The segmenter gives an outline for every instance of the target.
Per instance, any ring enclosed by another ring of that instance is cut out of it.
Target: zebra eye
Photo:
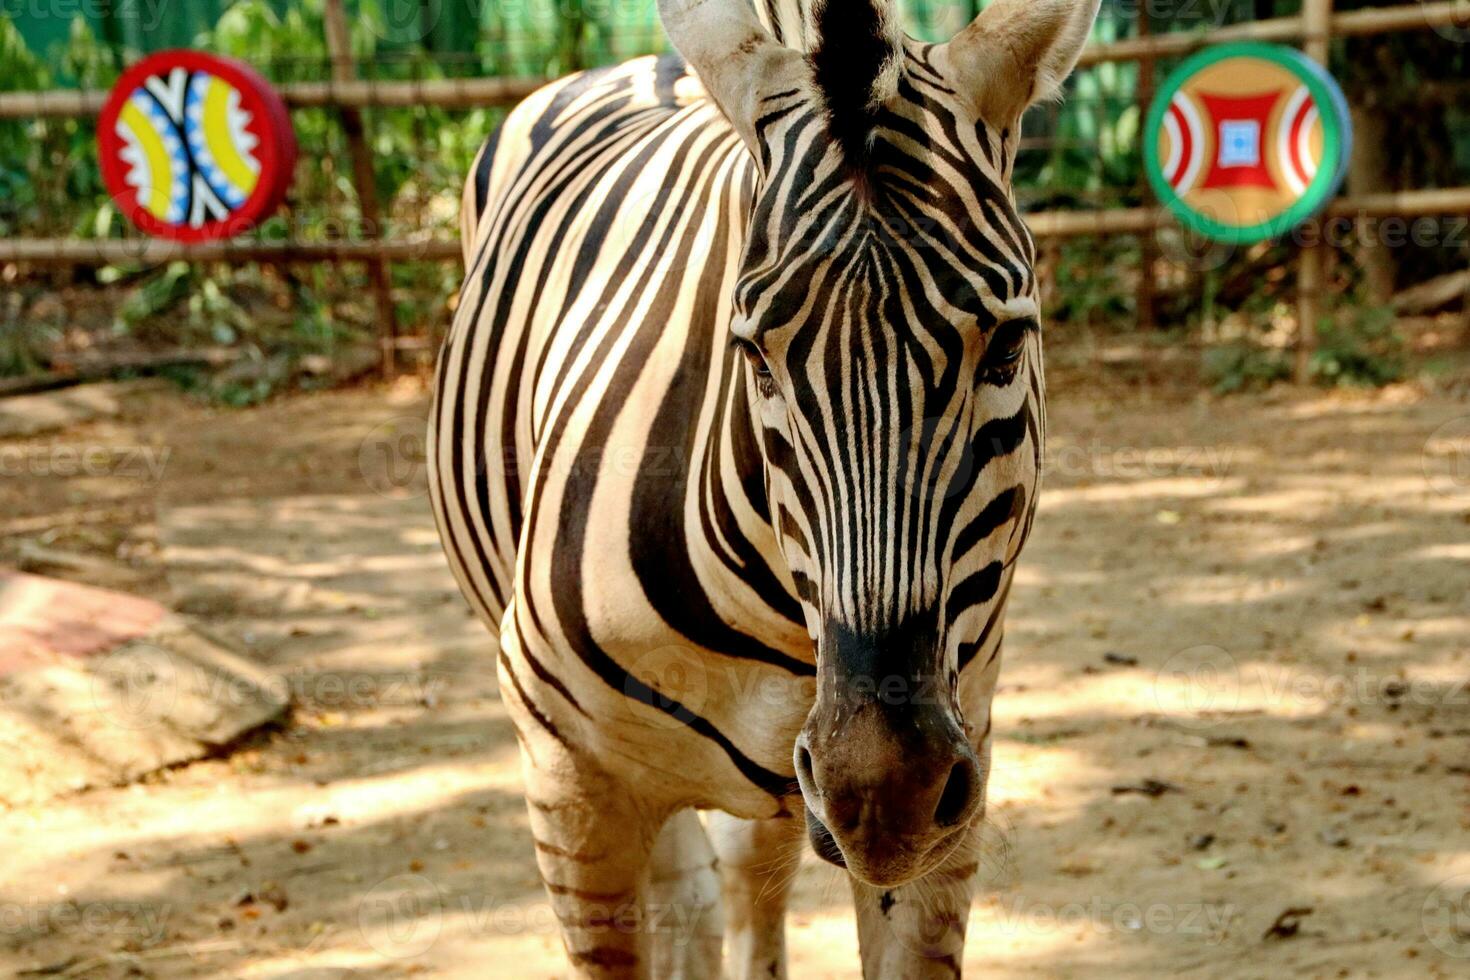
[[[732,343],[742,354],[749,363],[758,379],[767,379],[771,377],[771,371],[763,353],[755,343],[742,337],[733,337]]]
[[[1024,351],[1027,331],[1032,327],[1032,320],[1014,320],[999,324],[995,329],[985,351],[981,369],[987,373],[1003,373],[1016,365]]]

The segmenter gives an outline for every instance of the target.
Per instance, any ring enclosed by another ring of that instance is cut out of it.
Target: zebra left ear
[[[1012,126],[1022,113],[1036,102],[1055,97],[1080,56],[1098,11],[1101,0],[992,0],[976,19],[944,46],[960,89],[975,101],[978,116],[1000,126]]]
[[[801,53],[778,42],[760,23],[749,0],[658,0],[659,15],[669,40],[698,75],[703,85],[750,149],[760,158],[755,121],[760,117],[762,100],[769,95],[806,85],[807,74]]]

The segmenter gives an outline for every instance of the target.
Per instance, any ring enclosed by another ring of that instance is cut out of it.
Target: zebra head
[[[807,53],[779,44],[744,0],[660,0],[666,30],[755,157],[758,173],[734,300],[733,341],[746,358],[746,392],[763,461],[772,523],[817,646],[819,690],[795,748],[796,770],[817,852],[874,885],[904,882],[932,869],[965,840],[983,806],[1000,619],[1015,559],[1030,527],[1042,454],[1042,367],[1033,242],[1016,213],[1010,180],[1022,112],[1056,92],[1078,58],[1099,0],[997,0],[948,44],[920,45],[897,32],[882,0],[829,0],[806,19]]]

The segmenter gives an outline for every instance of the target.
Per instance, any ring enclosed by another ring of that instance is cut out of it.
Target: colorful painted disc
[[[1351,121],[1342,91],[1325,69],[1294,48],[1249,42],[1214,45],[1185,60],[1165,81],[1151,105],[1144,136],[1145,168],[1157,196],[1186,227],[1214,239],[1241,245],[1282,235],[1321,211],[1341,185],[1351,152]]]
[[[257,225],[283,203],[296,162],[297,146],[286,105],[261,76],[240,61],[195,51],[179,50],[153,54],[127,69],[111,92],[97,123],[102,176],[116,204],[137,227],[150,235],[189,242],[232,237]]]

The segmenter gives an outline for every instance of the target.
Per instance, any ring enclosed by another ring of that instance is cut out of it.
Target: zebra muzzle
[[[954,712],[945,705],[906,706],[895,709],[875,701],[838,710],[819,701],[796,743],[795,768],[807,807],[808,834],[816,854],[874,885],[897,885],[927,872],[948,850],[940,846],[966,830],[981,807],[984,783],[983,769]]]

